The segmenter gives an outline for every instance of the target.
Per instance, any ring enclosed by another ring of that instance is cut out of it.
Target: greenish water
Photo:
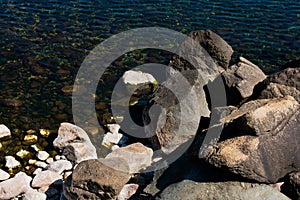
[[[139,27],[161,26],[185,33],[199,29],[211,29],[225,39],[235,49],[235,56],[242,55],[257,64],[267,73],[275,71],[287,61],[298,57],[300,52],[300,3],[296,1],[255,0],[237,1],[190,1],[186,0],[130,1],[102,1],[70,0],[66,1],[44,0],[26,2],[19,0],[0,1],[0,122],[5,124],[14,132],[16,141],[4,144],[4,148],[15,145],[29,129],[37,130],[41,128],[51,129],[55,132],[60,122],[67,121],[72,121],[72,115],[70,89],[82,61],[95,46],[113,34]],[[164,60],[164,53],[149,53],[145,55],[135,55],[128,58],[121,58],[114,64],[121,69],[104,78],[109,82],[117,81],[117,74],[133,65],[159,60]],[[100,121],[109,122],[109,113],[106,108],[108,102],[100,96],[110,95],[109,90],[102,85],[96,104],[99,115]]]

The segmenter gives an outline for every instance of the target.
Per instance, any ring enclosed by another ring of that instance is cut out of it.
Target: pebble
[[[42,161],[44,161],[48,158],[49,158],[50,155],[48,155],[50,154],[45,151],[38,151],[37,154],[37,158]]]
[[[21,149],[21,150],[16,153],[17,156],[21,158],[23,158],[27,156],[29,153],[30,155],[30,152],[26,150]]]
[[[34,144],[30,146],[37,152],[40,151],[40,147],[39,149],[36,144]]]
[[[33,165],[38,161],[34,159],[29,159],[28,162],[28,164]]]
[[[48,137],[50,134],[50,130],[45,129],[41,129],[39,130],[41,135],[45,137]]]
[[[31,186],[35,188],[38,188],[50,186],[53,183],[57,181],[62,179],[62,177],[59,173],[49,170],[45,170],[47,171],[42,171],[36,174],[37,175],[33,178]]]
[[[5,166],[8,168],[16,168],[20,166],[21,165],[19,161],[18,161],[12,156],[5,156],[6,164]]]
[[[6,180],[10,177],[9,173],[8,173],[5,171],[1,169],[0,170],[0,181]]]
[[[25,135],[24,140],[25,143],[26,141],[26,144],[33,144],[37,142],[38,141],[38,137],[35,135]]]
[[[48,165],[47,163],[40,161],[38,161],[34,164],[38,167],[40,167],[46,169]]]
[[[54,162],[54,159],[51,157],[49,157],[46,161],[46,163],[50,164],[50,163]]]
[[[118,196],[117,200],[127,200],[134,194],[135,194],[139,186],[138,184],[126,184],[122,189]]]
[[[112,145],[113,144],[118,144],[121,139],[123,136],[123,135],[119,133],[114,133],[108,132],[104,135],[102,143],[104,146],[108,146],[108,147]]]
[[[118,124],[108,124],[107,126],[109,130],[112,134],[116,134],[119,133],[120,125]]]
[[[67,160],[61,160],[57,161],[50,163],[47,169],[58,173],[61,174],[65,171],[70,170],[74,167],[73,166],[71,162]]]
[[[0,140],[2,140],[7,139],[11,137],[11,133],[9,129],[4,124],[0,124]]]

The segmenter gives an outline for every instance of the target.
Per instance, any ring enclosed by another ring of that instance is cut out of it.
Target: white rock
[[[15,168],[20,166],[21,165],[19,161],[18,161],[12,156],[5,156],[6,164],[5,166],[8,168]]]
[[[38,161],[34,159],[29,159],[28,162],[28,164],[33,165]]]
[[[121,148],[117,145],[113,145],[111,148],[112,151],[117,150],[115,149]]]
[[[104,135],[102,143],[105,146],[110,146],[114,144],[118,144],[121,139],[123,136],[123,135],[119,133],[114,133],[116,134],[109,132],[108,132]]]
[[[36,168],[36,169],[33,173],[33,175],[35,175],[44,170],[41,168]]]
[[[152,149],[147,147],[140,143],[133,143],[135,144],[127,145],[129,146],[119,148],[113,151],[106,156],[105,159],[114,158],[121,158],[127,161],[127,163],[129,167],[129,173],[137,173],[143,168],[151,165],[152,161],[153,151]]]
[[[125,84],[135,85],[148,83],[152,83],[156,82],[156,80],[151,74],[142,72],[140,71],[136,71],[128,70],[130,71],[126,71],[122,77],[123,80]]]
[[[30,181],[31,183],[32,178],[28,176],[23,172],[20,172],[16,174],[15,177],[4,181],[0,183],[0,199],[10,199],[15,197],[32,189],[30,186]]]
[[[5,171],[1,169],[0,170],[0,181],[7,180],[10,176],[10,174]]]
[[[23,158],[27,156],[29,153],[30,155],[30,152],[26,150],[21,149],[21,150],[16,153],[17,156],[21,158]]]
[[[135,194],[139,186],[138,184],[126,184],[122,189],[117,198],[117,200],[128,200],[131,196]]]
[[[35,164],[35,166],[40,167],[44,169],[46,169],[48,165],[47,163],[41,161],[37,161]]]
[[[66,149],[67,147],[67,151],[63,151],[68,159],[73,162],[78,163],[84,160],[93,159],[97,159],[97,156],[96,149],[91,142],[86,132],[81,128],[75,125],[68,123],[61,123],[60,127],[58,131],[58,137],[54,140],[53,144],[54,146],[59,148],[60,149]]]
[[[4,124],[0,124],[0,141],[2,139],[6,139],[11,137],[11,133],[9,129]]]
[[[47,199],[47,195],[45,193],[39,192],[35,190],[31,189],[33,190],[30,190],[24,193],[22,199],[23,200],[45,200]]]
[[[40,151],[40,148],[37,147],[36,144],[34,144],[30,146],[37,152]]]
[[[50,157],[46,160],[46,163],[50,164],[50,163],[54,162],[54,159]]]
[[[64,171],[71,170],[73,166],[71,162],[66,160],[58,160],[60,161],[56,161],[49,164],[48,169],[49,170],[56,172],[60,174],[64,172]]]
[[[48,153],[45,151],[38,151],[37,154],[37,158],[40,160],[44,161],[50,156],[49,153]]]
[[[35,188],[37,188],[46,187],[50,185],[56,181],[61,180],[62,178],[62,177],[59,173],[49,170],[45,170],[47,171],[44,171],[37,173],[35,177],[33,178],[31,186]]]
[[[115,134],[119,133],[120,127],[120,125],[118,124],[108,124],[107,126],[110,132],[114,134]]]

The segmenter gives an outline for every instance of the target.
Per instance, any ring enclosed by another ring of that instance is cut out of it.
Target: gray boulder
[[[188,38],[181,44],[178,50],[177,55],[172,58],[169,65],[173,70],[168,71],[168,78],[154,93],[154,97],[151,102],[151,106],[160,106],[164,108],[151,116],[150,111],[151,126],[147,127],[147,134],[153,136],[151,139],[155,148],[160,149],[167,154],[171,153],[180,146],[188,143],[195,136],[199,123],[201,117],[208,117],[210,114],[204,88],[208,83],[215,80],[220,74],[228,66],[233,50],[221,37],[209,30],[205,31],[195,31],[190,33]],[[145,117],[144,122],[148,123],[150,120]]]
[[[300,72],[300,68],[289,68],[285,69],[276,73],[271,74],[268,78],[269,81],[271,82],[296,88],[298,90],[300,90],[300,81],[299,76]]]
[[[91,142],[86,132],[81,128],[75,125],[68,123],[61,123],[61,124],[58,131],[58,137],[54,140],[53,145],[58,148],[63,150],[63,154],[65,155],[67,159],[75,163],[78,163],[84,160],[92,159],[96,159],[97,157],[96,149]]]
[[[209,199],[228,200],[233,200],[231,199],[240,200],[256,200],[260,199],[269,200],[288,200],[289,198],[284,195],[270,186],[250,183],[240,182],[209,182],[205,183],[189,181],[190,180],[184,180],[184,181],[171,185],[162,192],[156,199],[169,200],[180,200],[184,199],[193,200],[205,200]]]
[[[237,104],[242,100],[249,97],[253,94],[254,87],[259,83],[266,79],[266,76],[260,68],[246,59],[242,57],[240,57],[238,63],[230,67],[224,72],[222,74],[227,90],[228,104],[232,105]]]
[[[226,169],[234,173],[246,178],[255,180],[259,182],[276,183],[280,179],[290,172],[298,170],[300,166],[300,156],[299,158],[300,150],[299,145],[300,137],[299,133],[300,127],[299,128],[300,116],[300,109],[299,105],[295,110],[293,114],[281,123],[273,130],[269,134],[257,136],[242,136],[228,139],[219,143],[213,147],[213,149],[207,157],[206,160],[214,166]]]
[[[121,191],[123,187],[129,179],[129,174],[122,171],[117,170],[119,165],[124,165],[125,160],[119,159],[93,159],[91,160],[87,160],[80,163],[78,165],[74,170],[71,176],[68,177],[64,184],[64,196],[68,199],[76,199],[80,200],[89,199],[99,199],[103,200],[116,199],[118,195]]]

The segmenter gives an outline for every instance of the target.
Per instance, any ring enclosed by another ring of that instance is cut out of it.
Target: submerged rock
[[[5,124],[0,124],[0,141],[3,140],[10,138],[11,138],[11,133],[7,126],[3,125]]]
[[[75,125],[68,123],[61,123],[60,127],[58,131],[58,137],[54,140],[53,145],[58,148],[63,150],[63,154],[67,157],[67,159],[75,163],[78,163],[84,160],[93,159],[97,158],[97,154],[95,148],[91,142],[86,132],[81,128]]]
[[[219,183],[212,182],[202,183],[186,180],[171,185],[164,190],[156,199],[169,200],[195,199],[204,200],[210,199],[227,200],[233,200],[231,199],[240,200],[256,200],[260,199],[269,200],[288,200],[289,198],[284,195],[270,186],[250,183],[240,182],[217,182]]]

